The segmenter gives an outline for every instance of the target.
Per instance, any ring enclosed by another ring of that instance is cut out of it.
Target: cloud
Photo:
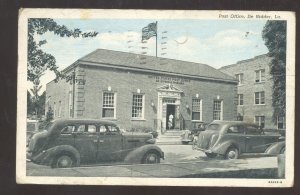
[[[207,64],[217,68],[225,65],[232,64],[240,60],[249,58],[249,51],[253,57],[260,54],[265,51],[262,41],[258,33],[250,31],[246,38],[246,32],[234,29],[227,29],[213,34],[206,38],[202,38],[198,37],[198,34],[185,34],[178,36],[170,35],[167,40],[162,40],[158,36],[158,56],[168,58]],[[149,55],[155,56],[155,47],[156,49],[155,37],[150,38],[146,43],[141,43],[141,33],[136,31],[124,31],[122,32],[107,32],[99,33],[95,38],[80,38],[64,37],[62,38],[57,36],[52,33],[47,33],[39,37],[34,37],[40,40],[46,39],[48,43],[42,46],[42,50],[51,54],[56,58],[60,71],[80,58],[99,48],[113,50]],[[53,79],[55,75],[48,74],[41,79],[42,84],[45,84]],[[253,49],[257,45],[258,45],[257,49]],[[162,42],[166,42],[166,44],[161,44]]]
[[[212,48],[220,48],[224,49],[229,48],[235,48],[235,49],[249,46],[252,42],[248,39],[246,37],[246,32],[241,31],[232,29],[228,30],[227,30],[216,33],[213,37],[206,39],[208,40],[203,40],[203,43]]]

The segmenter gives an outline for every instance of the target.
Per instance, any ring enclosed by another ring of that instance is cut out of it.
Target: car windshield
[[[43,129],[44,130],[49,131],[49,129],[52,125],[53,123],[52,122],[48,122]]]
[[[209,124],[207,128],[205,129],[208,130],[213,130],[217,131],[220,130],[220,125],[218,124]]]

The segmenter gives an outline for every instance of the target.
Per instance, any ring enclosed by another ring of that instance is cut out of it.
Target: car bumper
[[[44,151],[42,151],[42,152],[36,155],[32,155],[32,153],[31,152],[27,152],[26,155],[26,160],[29,161],[33,162],[37,164],[45,165],[49,165],[51,164],[51,160],[50,155],[48,152]]]
[[[206,153],[216,153],[214,152],[210,149],[205,149],[197,147],[199,146],[194,146],[193,149],[195,150],[199,150]]]

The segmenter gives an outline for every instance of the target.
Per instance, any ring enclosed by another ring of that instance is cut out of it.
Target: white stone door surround
[[[175,117],[174,115],[175,120],[178,119],[179,119],[180,115],[181,95],[182,96],[183,91],[177,87],[172,84],[167,84],[157,88],[158,93],[157,114],[157,129],[159,133],[162,132],[164,132],[166,129],[166,110],[167,104],[171,104],[176,106]]]

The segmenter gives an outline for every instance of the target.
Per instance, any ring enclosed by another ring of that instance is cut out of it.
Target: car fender
[[[74,156],[76,161],[75,164],[75,166],[79,166],[80,164],[80,155],[77,149],[72,146],[68,145],[60,145],[51,148],[47,150],[43,151],[32,159],[34,160],[32,161],[47,165],[52,165],[53,162],[56,156],[63,153],[68,153]]]
[[[285,141],[280,141],[282,142],[278,142],[274,143],[267,148],[265,152],[266,154],[275,155],[280,154],[281,150],[285,147]]]
[[[156,145],[152,145],[148,144],[150,145],[145,145],[138,148],[128,153],[124,160],[125,163],[141,163],[142,160],[144,156],[148,151],[153,150],[157,152],[160,156],[160,158],[164,159],[164,154],[162,150]]]
[[[215,153],[222,155],[226,155],[225,154],[229,147],[233,146],[237,148],[240,153],[240,147],[239,149],[238,144],[232,141],[227,141],[225,142],[221,143],[223,144],[218,144],[214,146],[211,150],[214,154]]]

